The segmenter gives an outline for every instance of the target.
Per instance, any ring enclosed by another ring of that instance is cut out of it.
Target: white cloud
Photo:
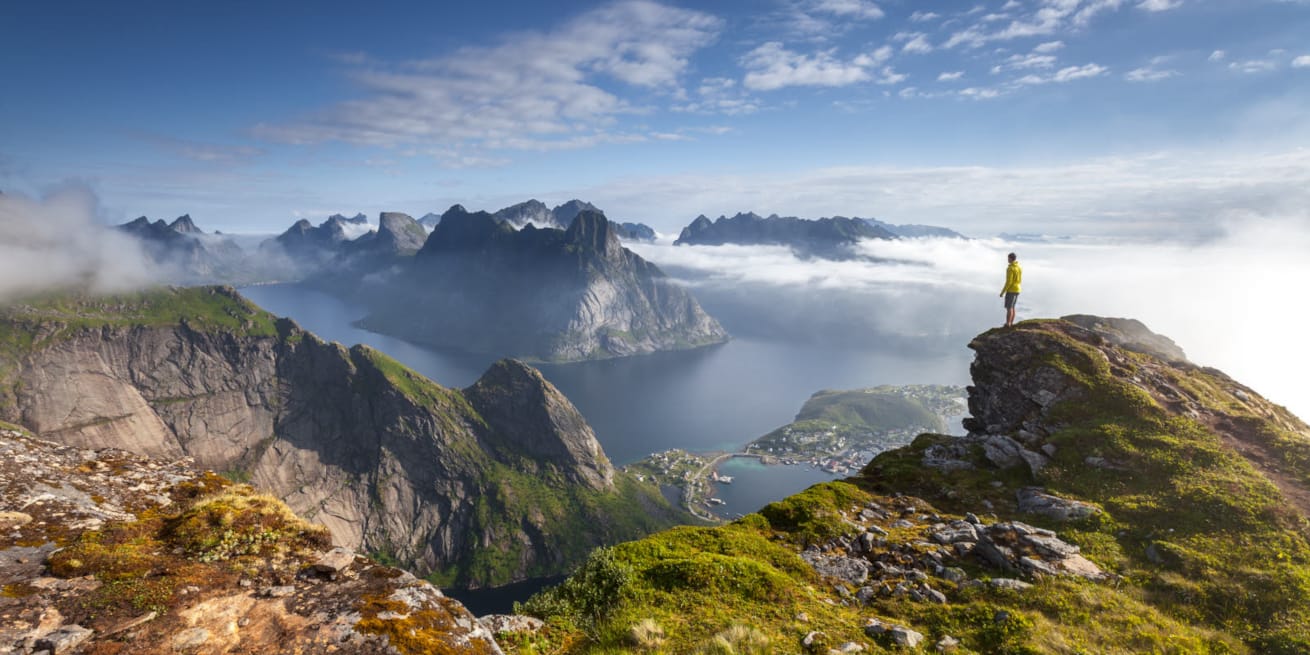
[[[1044,42],[1034,47],[1032,52],[1037,53],[1048,54],[1062,49],[1065,45],[1063,41],[1057,41]]]
[[[85,189],[66,189],[39,200],[20,195],[0,194],[0,302],[31,294],[60,290],[74,290],[106,293],[127,290],[148,284],[154,275],[136,241],[96,222],[96,198]]]
[[[1140,9],[1151,12],[1160,12],[1174,9],[1182,5],[1182,0],[1144,0],[1136,6]]]
[[[351,78],[364,91],[362,98],[346,101],[301,121],[280,125],[259,125],[254,131],[261,137],[289,143],[312,143],[336,140],[368,145],[432,144],[455,149],[509,147],[521,142],[538,147],[557,138],[562,147],[626,137],[608,134],[617,118],[640,109],[605,87],[615,83],[652,92],[672,92],[688,66],[689,56],[715,39],[723,21],[706,13],[667,6],[648,0],[621,0],[584,13],[553,30],[518,33],[496,45],[467,47],[434,59],[389,66],[366,64],[351,70]]]
[[[1031,69],[1046,69],[1054,67],[1057,60],[1054,55],[1030,54],[1025,55],[1017,54],[1011,56],[991,69],[991,74],[998,74],[1005,71]]]
[[[1116,10],[1123,4],[1123,0],[1040,0],[1031,11],[998,29],[994,29],[984,20],[953,33],[943,45],[947,48],[962,46],[976,48],[991,42],[1050,35],[1080,30],[1086,27],[1099,14]]]
[[[904,41],[902,48],[902,52],[922,54],[932,52],[934,49],[926,34],[917,32],[911,33],[902,32],[894,36],[893,39],[899,41]]]
[[[812,4],[812,10],[821,13],[825,13],[844,18],[868,19],[873,20],[882,18],[885,14],[876,4],[867,0],[815,0]]]
[[[1302,55],[1292,59],[1291,66],[1294,68],[1310,68],[1310,55]]]
[[[932,12],[914,11],[909,18],[912,22],[928,22],[940,18],[940,14]]]
[[[1150,82],[1164,80],[1178,75],[1179,74],[1176,70],[1166,69],[1157,69],[1151,66],[1133,69],[1125,74],[1124,78],[1129,81],[1136,82]]]
[[[973,99],[981,99],[983,100],[996,98],[1002,95],[1000,90],[995,88],[975,87],[969,87],[959,91],[960,96]]]
[[[1063,68],[1052,75],[1047,76],[1037,75],[1027,75],[1018,79],[1014,83],[1018,85],[1040,85],[1050,83],[1064,83],[1076,80],[1100,76],[1106,73],[1109,69],[1094,63],[1090,63],[1080,66],[1071,66]]]
[[[1228,69],[1245,74],[1254,74],[1268,72],[1275,70],[1279,64],[1275,60],[1271,59],[1250,59],[1252,60],[1237,61],[1229,63]]]
[[[743,80],[743,86],[753,90],[774,90],[791,86],[845,86],[874,79],[879,83],[895,83],[905,78],[885,66],[879,75],[877,68],[891,57],[892,49],[888,46],[883,46],[868,54],[862,54],[847,60],[837,58],[833,49],[807,54],[799,53],[788,49],[779,42],[768,42],[747,53],[742,59],[742,65],[748,71]]]
[[[744,92],[733,78],[716,77],[703,79],[696,90],[696,99],[672,107],[673,111],[683,112],[732,115],[750,114],[759,110],[759,103]]]
[[[938,75],[937,80],[940,81],[957,81],[963,78],[965,72],[961,71],[952,71],[950,72],[944,72]]]
[[[1224,60],[1227,56],[1224,50],[1218,49],[1220,50],[1214,50],[1208,57],[1208,61],[1213,62],[1219,62]]]

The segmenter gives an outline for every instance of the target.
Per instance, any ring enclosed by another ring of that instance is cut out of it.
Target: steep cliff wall
[[[66,444],[90,448],[117,447],[156,457],[193,456],[199,464],[251,482],[283,499],[296,511],[327,526],[340,544],[389,556],[447,584],[479,586],[562,572],[597,544],[635,537],[669,524],[675,515],[655,490],[614,472],[591,431],[570,403],[535,371],[516,363],[499,363],[467,393],[438,386],[370,348],[326,343],[287,320],[275,320],[226,288],[157,291],[129,298],[43,301],[6,309],[0,335],[0,367],[5,377],[0,414]]]

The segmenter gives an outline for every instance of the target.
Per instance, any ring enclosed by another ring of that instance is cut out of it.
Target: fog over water
[[[1018,318],[1055,317],[1075,313],[1135,318],[1178,343],[1195,363],[1215,367],[1303,417],[1310,417],[1310,401],[1303,379],[1310,366],[1310,354],[1303,337],[1310,314],[1305,299],[1310,281],[1310,217],[1300,216],[1275,220],[1255,217],[1226,222],[1222,237],[1187,243],[1096,238],[1052,238],[1030,241],[935,239],[860,242],[857,252],[869,258],[844,261],[802,260],[785,248],[758,246],[673,246],[667,243],[628,245],[694,289],[696,296],[735,334],[770,333],[776,338],[846,345],[874,339],[896,345],[907,353],[946,352],[952,345],[963,346],[973,335],[1004,322],[998,294],[1003,281],[1006,252],[1016,252],[1025,272]]]

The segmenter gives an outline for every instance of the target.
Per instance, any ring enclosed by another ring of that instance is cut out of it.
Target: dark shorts
[[[1004,306],[1007,309],[1014,308],[1016,304],[1019,293],[1016,292],[1012,293],[1005,293]]]

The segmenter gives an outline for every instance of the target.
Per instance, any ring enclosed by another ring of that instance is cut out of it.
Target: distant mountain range
[[[169,224],[162,219],[152,222],[144,216],[117,226],[116,230],[136,238],[141,244],[146,255],[167,278],[178,283],[191,284],[219,279],[240,282],[252,281],[258,275],[248,264],[245,252],[232,240],[217,234],[208,234],[197,227],[189,215],[182,215]]]
[[[658,268],[622,247],[620,239],[653,240],[655,232],[641,223],[612,224],[595,205],[575,199],[551,209],[539,201],[531,200],[496,211],[471,213],[457,204],[440,216],[429,214],[418,221],[400,212],[382,212],[374,230],[362,213],[350,218],[336,213],[317,226],[303,218],[250,254],[223,237],[203,233],[187,215],[170,224],[141,218],[118,229],[139,239],[170,280],[186,283],[221,282],[297,281],[362,304],[370,311],[364,322],[373,329],[448,348],[551,361],[615,357],[661,350],[690,348],[723,341],[728,335],[685,290],[668,280]]]
[[[843,258],[855,256],[850,247],[861,240],[931,237],[966,238],[954,231],[943,227],[923,225],[895,225],[875,219],[853,218],[838,216],[813,220],[773,215],[763,217],[753,212],[747,212],[730,217],[722,216],[712,221],[704,215],[699,216],[681,231],[674,245],[778,245],[789,246],[800,255],[830,258]]]

